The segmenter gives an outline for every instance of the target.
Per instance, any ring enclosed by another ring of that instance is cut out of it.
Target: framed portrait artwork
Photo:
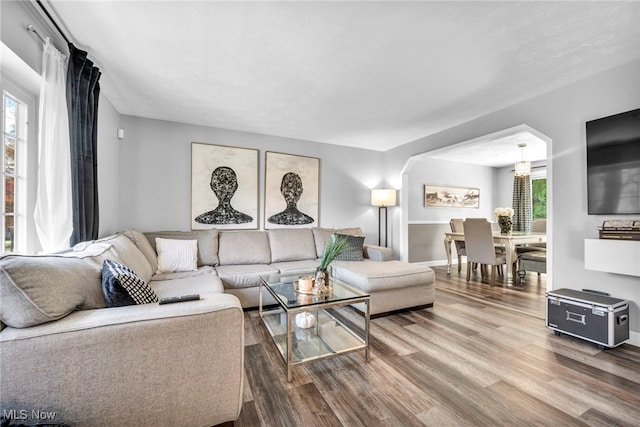
[[[319,166],[320,160],[317,158],[272,152],[265,152],[265,186],[264,207],[265,229],[300,226],[307,227],[317,226],[319,222]]]
[[[258,229],[258,150],[192,142],[191,147],[191,230],[198,230],[214,228],[223,229]]]
[[[473,208],[479,208],[479,188],[456,187],[425,184],[424,187],[424,207],[450,207]]]

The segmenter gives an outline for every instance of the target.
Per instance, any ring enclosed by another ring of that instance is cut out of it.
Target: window
[[[1,170],[0,184],[3,194],[0,204],[2,210],[0,214],[0,234],[3,238],[0,253],[12,252],[30,254],[37,253],[40,249],[33,217],[37,190],[36,184],[38,179],[38,150],[37,135],[38,97],[41,79],[40,75],[4,44],[0,43],[2,59],[0,63],[0,93],[1,97],[0,120],[1,149],[0,160]]]
[[[547,216],[546,212],[547,204],[546,196],[547,192],[547,182],[546,178],[532,178],[532,219],[542,218],[546,218]]]
[[[2,134],[3,138],[2,147],[2,189],[3,193],[2,204],[1,230],[4,244],[0,250],[1,253],[13,252],[15,248],[16,237],[16,196],[18,189],[16,185],[18,181],[16,171],[16,148],[19,143],[25,139],[24,128],[20,123],[26,123],[26,105],[15,97],[6,92],[3,92],[2,117]]]

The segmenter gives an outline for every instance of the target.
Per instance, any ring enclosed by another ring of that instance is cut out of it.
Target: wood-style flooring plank
[[[552,420],[557,425],[565,427],[570,427],[572,426],[583,427],[587,426],[584,422],[566,413],[562,410],[546,403],[523,391],[506,383],[501,381],[489,387],[488,389],[500,396],[504,404],[511,408],[510,414],[511,418],[504,420],[505,423],[511,422],[515,425],[546,425]]]
[[[523,285],[507,287],[500,283],[493,287],[480,280],[477,271],[467,283],[465,269],[446,275],[446,267],[433,267],[436,274],[436,301],[434,307],[396,313],[371,320],[370,334],[371,358],[367,363],[361,351],[294,367],[292,383],[286,381],[286,366],[256,311],[245,312],[245,384],[243,409],[235,426],[516,426],[637,426],[640,419],[640,349],[626,344],[602,351],[593,344],[570,336],[556,336],[544,324],[546,276],[528,273]],[[363,317],[352,308],[338,310],[340,321],[362,328]]]

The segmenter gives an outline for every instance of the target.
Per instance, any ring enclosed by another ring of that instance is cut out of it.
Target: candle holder
[[[297,285],[298,285],[297,290],[302,293],[306,293],[308,294],[312,293],[314,285],[314,280],[312,276],[300,276],[298,280]]]

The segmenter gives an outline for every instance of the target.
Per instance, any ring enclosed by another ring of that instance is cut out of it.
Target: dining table
[[[546,233],[542,232],[530,232],[514,231],[507,233],[502,233],[498,231],[493,232],[493,239],[496,246],[505,247],[506,265],[510,267],[517,257],[516,246],[537,243],[546,243]],[[464,232],[445,232],[444,242],[447,259],[447,274],[451,273],[452,258],[451,255],[451,241],[465,241]],[[511,268],[505,268],[505,283],[510,287],[511,272]]]

